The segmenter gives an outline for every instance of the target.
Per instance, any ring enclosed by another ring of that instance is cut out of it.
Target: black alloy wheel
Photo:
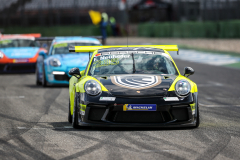
[[[68,122],[71,123],[72,123],[72,117],[70,109],[71,104],[70,106],[70,98],[69,100],[69,107],[68,118]]]
[[[47,86],[47,83],[46,78],[44,65],[43,64],[42,73],[42,86],[45,87]]]
[[[198,128],[200,124],[200,120],[199,107],[198,108],[199,104],[197,104],[196,111],[197,111],[196,124],[193,128]]]
[[[79,116],[78,118],[79,114],[79,110],[77,106],[77,98],[75,93],[74,107],[72,118],[72,127],[76,129],[80,128],[79,127],[78,122]]]
[[[39,74],[38,76],[39,72],[38,74],[38,69],[36,65],[36,72],[35,70],[36,80],[36,84],[37,86],[41,85],[41,82],[39,80]]]

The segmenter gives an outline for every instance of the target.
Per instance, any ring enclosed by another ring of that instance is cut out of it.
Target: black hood
[[[112,95],[117,96],[131,97],[152,96],[164,96],[177,76],[175,75],[162,75],[142,74],[128,74],[126,75],[113,75],[95,76],[95,78],[99,80],[108,90]]]

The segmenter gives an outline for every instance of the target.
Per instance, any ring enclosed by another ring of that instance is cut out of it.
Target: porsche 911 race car
[[[39,34],[14,34],[12,35],[0,35],[0,73],[15,72],[35,72],[35,68],[37,59],[40,52],[48,52],[44,49],[39,47],[39,45],[35,40],[35,38],[42,36]]]
[[[102,44],[95,38],[86,37],[82,37],[78,36],[80,37],[56,37],[54,38],[50,47],[49,52],[48,54],[40,54],[40,55],[37,60],[36,77],[36,84],[38,85],[42,84],[42,86],[53,85],[55,84],[60,85],[68,85],[69,83],[70,76],[67,72],[72,68],[77,66],[78,67],[82,70],[84,70],[88,62],[90,54],[89,52],[81,53],[69,53],[69,49],[68,51],[69,46],[73,46],[78,45],[85,46],[85,45],[89,46],[100,45]]]
[[[130,127],[191,127],[195,128],[199,126],[198,90],[196,84],[187,77],[193,74],[194,70],[190,67],[185,67],[184,75],[181,75],[174,61],[167,51],[178,51],[177,45],[170,45],[163,46],[159,45],[146,45],[142,46],[138,46],[99,46],[95,47],[87,46],[78,46],[68,49],[73,52],[81,52],[94,51],[92,56],[85,70],[80,71],[79,68],[74,68],[69,71],[69,74],[72,75],[69,85],[69,95],[70,93],[68,120],[75,129],[81,126],[99,126]]]

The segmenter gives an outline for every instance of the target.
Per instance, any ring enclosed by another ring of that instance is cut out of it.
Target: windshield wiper
[[[133,65],[133,73],[137,72],[136,71],[135,67],[135,63],[134,54],[132,52]]]

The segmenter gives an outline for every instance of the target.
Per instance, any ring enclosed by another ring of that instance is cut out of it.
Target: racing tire
[[[42,86],[45,87],[47,86],[47,83],[46,78],[44,65],[43,64],[42,72],[43,76],[42,74]]]
[[[200,120],[199,107],[198,108],[199,104],[198,103],[196,109],[197,111],[196,124],[193,128],[198,128],[200,124]]]
[[[79,113],[79,109],[77,107],[77,98],[75,94],[74,104],[74,108],[72,118],[72,127],[76,129],[79,129],[78,121],[79,117],[78,118]]]
[[[70,109],[70,98],[69,101],[69,107],[68,118],[68,122],[71,123],[72,123],[72,117]]]
[[[41,82],[39,80],[39,74],[38,76],[39,72],[38,74],[38,68],[36,66],[36,72],[35,70],[36,78],[36,84],[37,86],[41,85]]]

